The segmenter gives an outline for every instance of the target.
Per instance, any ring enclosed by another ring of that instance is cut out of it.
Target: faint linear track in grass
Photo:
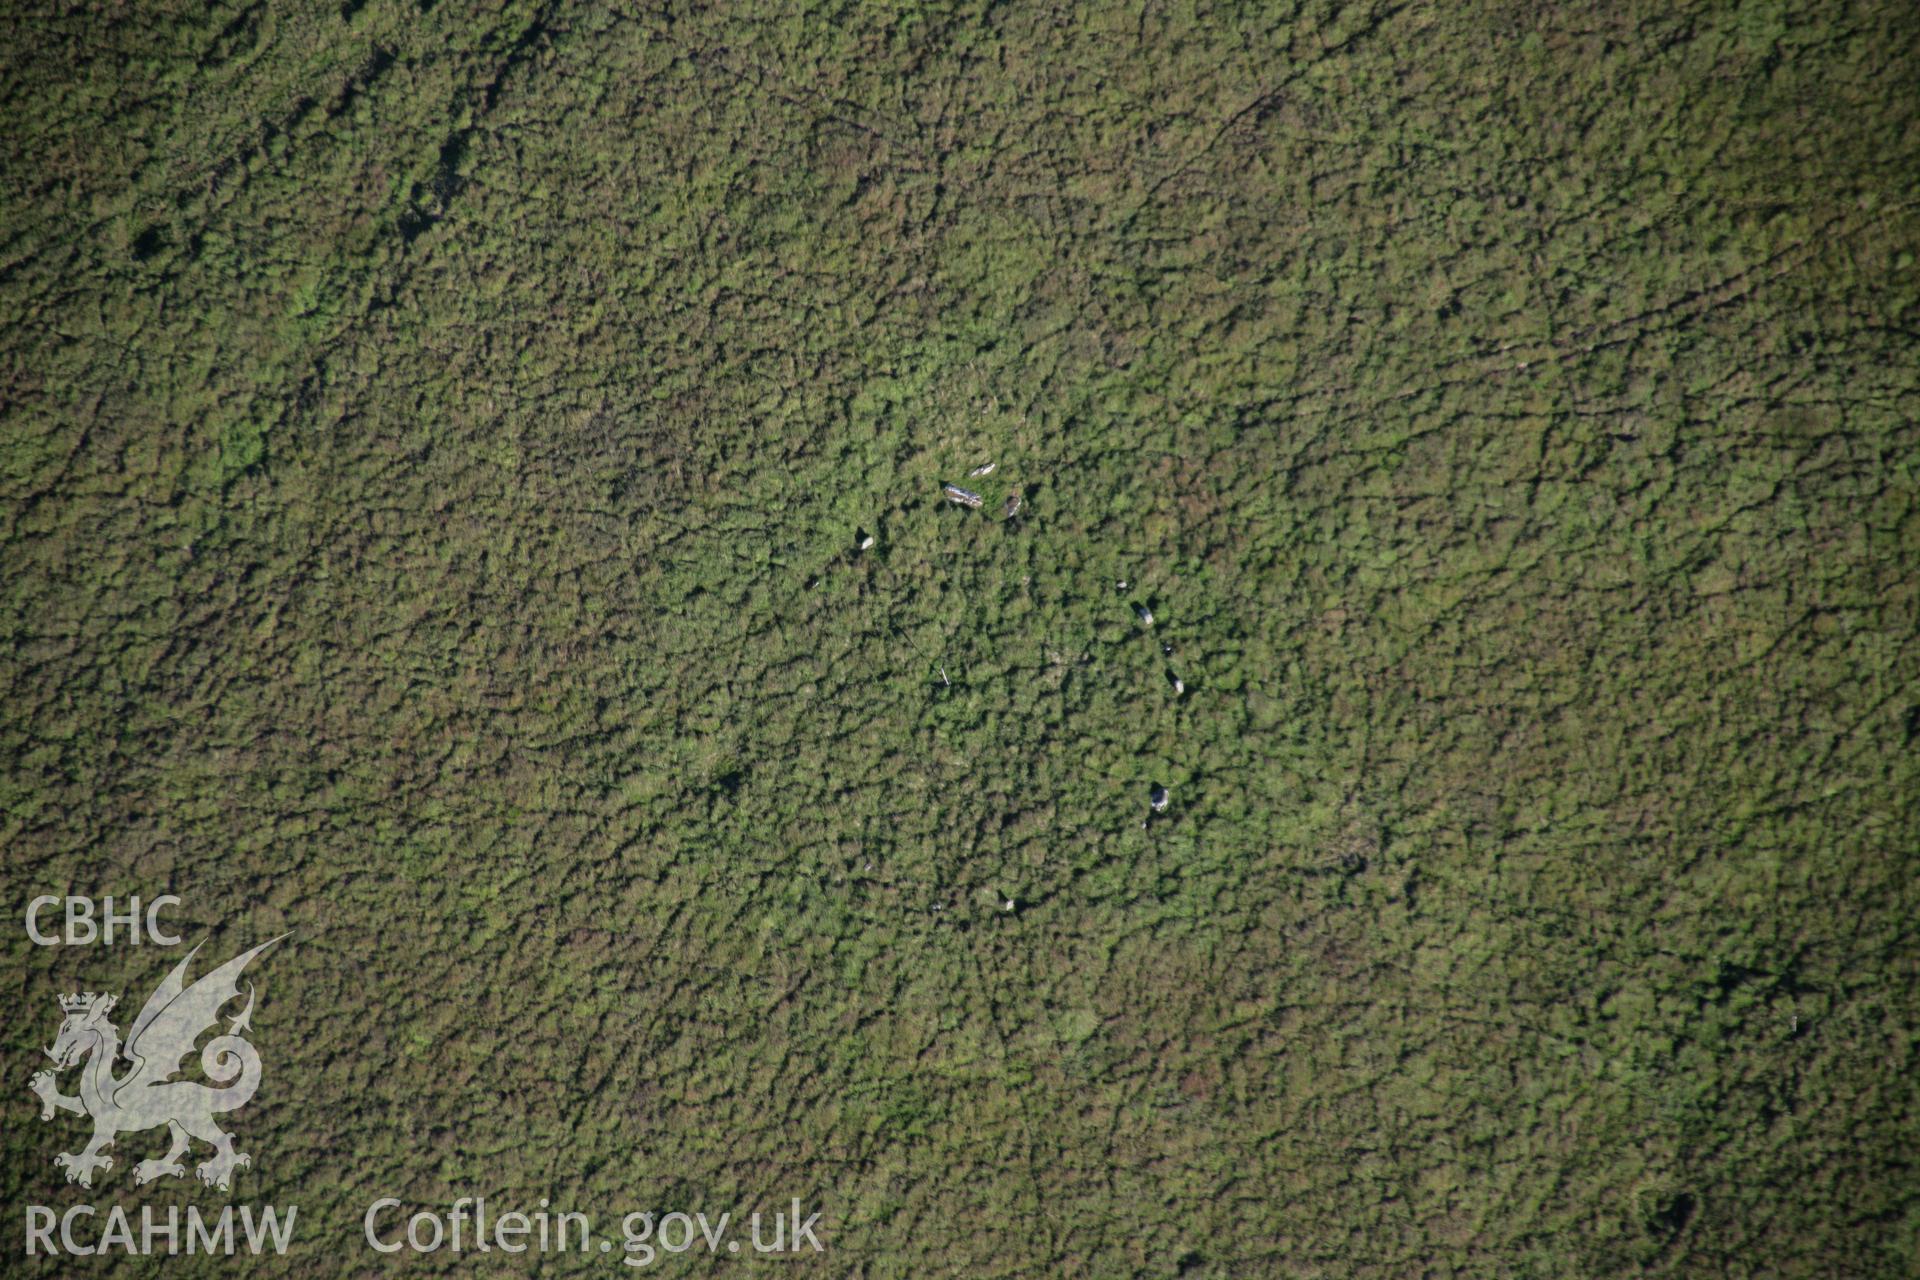
[[[1142,199],[1130,209],[1101,228],[1102,233],[1128,229],[1146,209],[1155,202],[1163,189],[1200,165],[1226,137],[1247,120],[1258,116],[1275,104],[1286,90],[1306,75],[1314,64],[1306,64],[1283,77],[1226,118],[1207,140],[1165,174],[1151,184]],[[1323,49],[1322,58],[1346,52],[1359,42],[1375,33],[1384,23],[1404,10],[1408,6],[1404,3],[1390,6],[1372,15],[1364,24],[1338,43]]]
[[[1491,377],[1568,364],[1603,350],[1633,343],[1655,333],[1667,332],[1749,298],[1766,285],[1790,275],[1816,253],[1835,242],[1851,239],[1916,206],[1898,206],[1839,231],[1832,230],[1846,220],[1838,217],[1821,229],[1832,234],[1818,244],[1802,240],[1743,272],[1636,315],[1569,338],[1557,347],[1518,342],[1504,344],[1481,353],[1452,360],[1433,367],[1436,374],[1475,365],[1473,372],[1457,377],[1444,377],[1373,398],[1357,409],[1339,402],[1347,388],[1325,388],[1301,393],[1282,402],[1296,417],[1345,411],[1334,423],[1354,421],[1392,403],[1453,388],[1473,385]],[[1623,326],[1657,318],[1667,321],[1630,334],[1614,337]],[[1527,351],[1528,359],[1498,363],[1498,358]],[[1773,263],[1777,268],[1756,279],[1754,273]],[[1790,261],[1780,261],[1789,254],[1798,254]]]

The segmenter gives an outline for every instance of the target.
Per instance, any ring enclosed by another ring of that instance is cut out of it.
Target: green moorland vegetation
[[[19,1257],[23,1206],[297,1204],[295,1243],[256,1275],[622,1275],[617,1255],[376,1255],[359,1225],[374,1198],[588,1211],[818,1208],[824,1253],[794,1261],[662,1256],[662,1273],[1012,1277],[1912,1276],[1920,1273],[1920,884],[1920,35],[1895,3],[1506,3],[627,3],[7,3],[0,55],[0,893],[7,961],[5,1250]],[[167,893],[201,967],[292,929],[252,971],[261,1092],[228,1123],[254,1159],[227,1193],[131,1173],[165,1138],[128,1133],[90,1190],[53,1166],[87,1131],[27,1092],[71,990],[115,991],[123,1031],[179,951],[30,945],[21,923],[30,896]],[[237,1262],[35,1257],[33,1275],[233,1275]]]

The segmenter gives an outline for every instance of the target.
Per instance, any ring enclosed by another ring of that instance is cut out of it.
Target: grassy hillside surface
[[[1911,1276],[1919,1273],[1920,843],[1920,39],[1905,5],[1825,3],[639,6],[261,3],[9,5],[0,56],[0,833],[6,966],[5,1249],[18,1256],[24,1205],[299,1205],[295,1243],[258,1275],[626,1275],[618,1256],[375,1255],[360,1234],[374,1199],[588,1211],[818,1208],[824,1253],[784,1264],[693,1252],[655,1265],[668,1274],[1151,1277]],[[131,1180],[164,1135],[126,1134],[90,1191],[53,1166],[88,1130],[27,1093],[71,990],[115,991],[123,1031],[179,950],[30,946],[21,923],[32,895],[171,892],[202,967],[293,929],[252,971],[261,1093],[228,1125],[255,1158],[232,1190]],[[34,1275],[155,1275],[154,1262],[35,1258]],[[180,1258],[168,1274],[232,1275],[239,1263]]]

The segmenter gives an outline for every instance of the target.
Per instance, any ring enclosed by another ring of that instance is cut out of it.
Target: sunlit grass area
[[[179,894],[181,929],[225,956],[291,929],[257,973],[261,1092],[232,1123],[254,1155],[231,1199],[301,1206],[298,1239],[267,1273],[319,1277],[403,1269],[360,1245],[372,1199],[655,1211],[808,1202],[827,1248],[795,1273],[884,1277],[1910,1276],[1920,1271],[1916,1045],[1920,517],[1920,64],[1908,11],[1878,4],[619,6],[266,3],[15,8],[0,75],[0,517],[0,882],[14,919],[33,894]],[[176,957],[160,948],[38,948],[10,931],[8,1203],[224,1203],[198,1185],[132,1187],[146,1135],[88,1192],[60,1176],[82,1121],[40,1122],[28,1089],[70,990],[118,991],[130,1015]],[[608,1274],[600,1255],[540,1258],[540,1275]],[[476,1260],[435,1254],[404,1270],[470,1273]],[[689,1253],[679,1274],[751,1267]]]

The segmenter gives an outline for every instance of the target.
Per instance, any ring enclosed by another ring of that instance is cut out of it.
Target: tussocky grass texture
[[[258,971],[262,1092],[239,1114],[235,1201],[299,1205],[295,1245],[260,1275],[386,1275],[358,1233],[375,1197],[585,1210],[819,1207],[826,1252],[792,1273],[876,1277],[1911,1276],[1920,1270],[1916,1016],[1920,746],[1920,58],[1898,4],[594,5],[267,1],[207,6],[13,5],[4,53],[0,265],[0,902],[15,920],[34,893],[175,893],[210,962],[292,929]],[[35,948],[10,928],[6,1202],[214,1204],[192,1181],[132,1190],[138,1136],[92,1192],[66,1185],[51,1159],[84,1140],[77,1117],[41,1125],[26,1086],[72,989],[140,1001],[173,962],[161,948]],[[545,1257],[539,1275],[607,1275],[607,1258]],[[411,1274],[472,1274],[473,1257],[409,1258]],[[741,1263],[689,1254],[669,1269],[724,1275]]]

